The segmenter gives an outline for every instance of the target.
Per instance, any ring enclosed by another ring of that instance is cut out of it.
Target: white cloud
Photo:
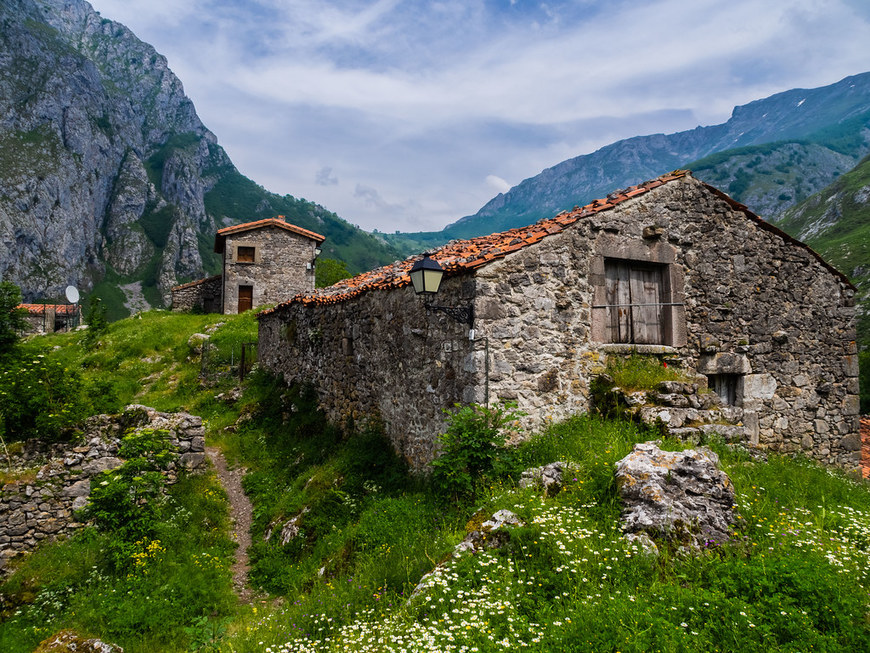
[[[487,175],[486,180],[487,184],[494,189],[499,193],[505,193],[510,190],[511,186],[507,181],[500,177],[495,175]]]
[[[438,3],[338,0],[193,0],[183,3],[166,0],[93,0],[105,17],[119,20],[167,56],[203,118],[243,172],[274,191],[309,197],[363,227],[434,229],[478,209],[510,179],[524,179],[565,159],[640,133],[668,132],[726,120],[733,106],[796,86],[816,87],[865,70],[870,52],[870,11],[855,0],[693,0],[642,0],[517,2],[497,8],[483,0],[442,0]],[[341,185],[331,170],[325,174],[323,160],[341,172]]]

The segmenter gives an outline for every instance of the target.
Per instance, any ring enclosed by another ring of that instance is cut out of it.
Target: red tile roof
[[[78,307],[77,305],[65,304],[21,304],[16,308],[23,308],[31,315],[41,315],[47,310],[54,310],[56,315],[76,314]]]
[[[319,243],[325,240],[324,236],[289,223],[280,218],[270,218],[241,224],[228,227],[221,229],[216,232],[214,251],[221,254],[224,250],[224,245],[226,236],[251,230],[269,226],[275,226],[301,235],[313,239]]]
[[[861,462],[860,462],[862,474],[864,478],[870,478],[870,416],[862,416],[860,420],[860,434],[862,443],[861,456]]]
[[[546,237],[560,232],[580,220],[612,208],[630,199],[644,194],[655,188],[691,175],[688,170],[677,170],[624,190],[615,191],[606,197],[548,219],[543,219],[532,225],[476,238],[453,241],[433,251],[430,256],[445,269],[445,278],[476,269],[494,260],[503,258],[508,254],[541,241]],[[260,314],[267,315],[293,303],[312,304],[331,304],[341,302],[372,290],[399,288],[410,284],[409,270],[421,255],[417,255],[339,282],[329,287],[298,295]],[[703,185],[764,228],[779,235],[788,241],[807,249],[828,269],[851,286],[849,280],[808,247],[766,222],[742,205],[712,186]]]

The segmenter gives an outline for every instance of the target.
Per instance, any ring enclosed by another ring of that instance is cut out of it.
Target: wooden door
[[[249,285],[239,285],[238,302],[238,313],[240,314],[253,308],[253,287]]]

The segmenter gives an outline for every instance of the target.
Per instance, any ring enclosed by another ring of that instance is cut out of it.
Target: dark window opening
[[[237,262],[255,262],[255,247],[251,246],[239,246],[237,249]]]
[[[607,342],[616,343],[670,345],[672,306],[666,265],[614,259],[605,259],[605,306],[595,308],[605,308],[606,315]]]
[[[741,386],[742,376],[737,374],[710,374],[708,377],[709,388],[718,395],[722,403],[726,405],[734,406],[738,405],[741,399],[742,390]]]

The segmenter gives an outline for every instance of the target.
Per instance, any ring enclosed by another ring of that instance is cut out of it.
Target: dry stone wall
[[[458,402],[483,401],[483,387],[479,382],[483,365],[482,343],[469,341],[467,327],[440,313],[427,314],[422,299],[415,296],[412,288],[407,287],[392,291],[374,291],[344,302],[323,306],[292,304],[260,319],[259,349],[269,352],[268,367],[290,383],[312,383],[318,391],[322,406],[331,420],[338,424],[369,419],[384,422],[393,445],[414,469],[422,469],[434,456],[435,435],[443,428],[444,418],[443,410]],[[446,279],[438,298],[440,304],[455,305],[470,302],[474,295],[474,282],[467,279]]]
[[[859,463],[857,352],[855,342],[854,288],[808,249],[746,212],[705,184],[686,176],[587,217],[560,232],[465,274],[445,280],[438,304],[474,303],[476,338],[469,342],[462,326],[441,315],[426,315],[410,287],[372,291],[343,302],[327,305],[291,303],[260,319],[260,362],[289,381],[313,382],[331,419],[377,415],[385,421],[392,443],[419,469],[430,461],[443,420],[441,409],[456,402],[514,400],[527,414],[525,425],[530,429],[589,409],[589,381],[604,369],[608,356],[623,356],[632,351],[666,358],[692,373],[732,376],[745,442],[754,446],[785,452],[801,451],[820,461],[855,470]],[[671,307],[665,344],[629,345],[607,343],[600,315],[606,260],[634,260],[663,268]]]
[[[201,310],[207,313],[220,312],[220,303],[222,284],[222,278],[220,274],[208,278],[174,287],[171,291],[173,311],[184,311]]]
[[[117,456],[121,438],[128,430],[161,429],[168,431],[171,443],[176,451],[177,458],[167,471],[168,483],[175,482],[179,469],[193,470],[205,465],[204,432],[201,418],[184,413],[162,413],[148,407],[132,405],[119,415],[100,415],[88,419],[80,442],[43,446],[31,441],[23,452],[12,460],[17,469],[40,467],[34,476],[4,484],[0,493],[0,576],[12,557],[31,550],[43,542],[71,532],[84,525],[75,519],[75,512],[85,507],[91,490],[91,479],[102,472],[120,467],[124,461]]]

